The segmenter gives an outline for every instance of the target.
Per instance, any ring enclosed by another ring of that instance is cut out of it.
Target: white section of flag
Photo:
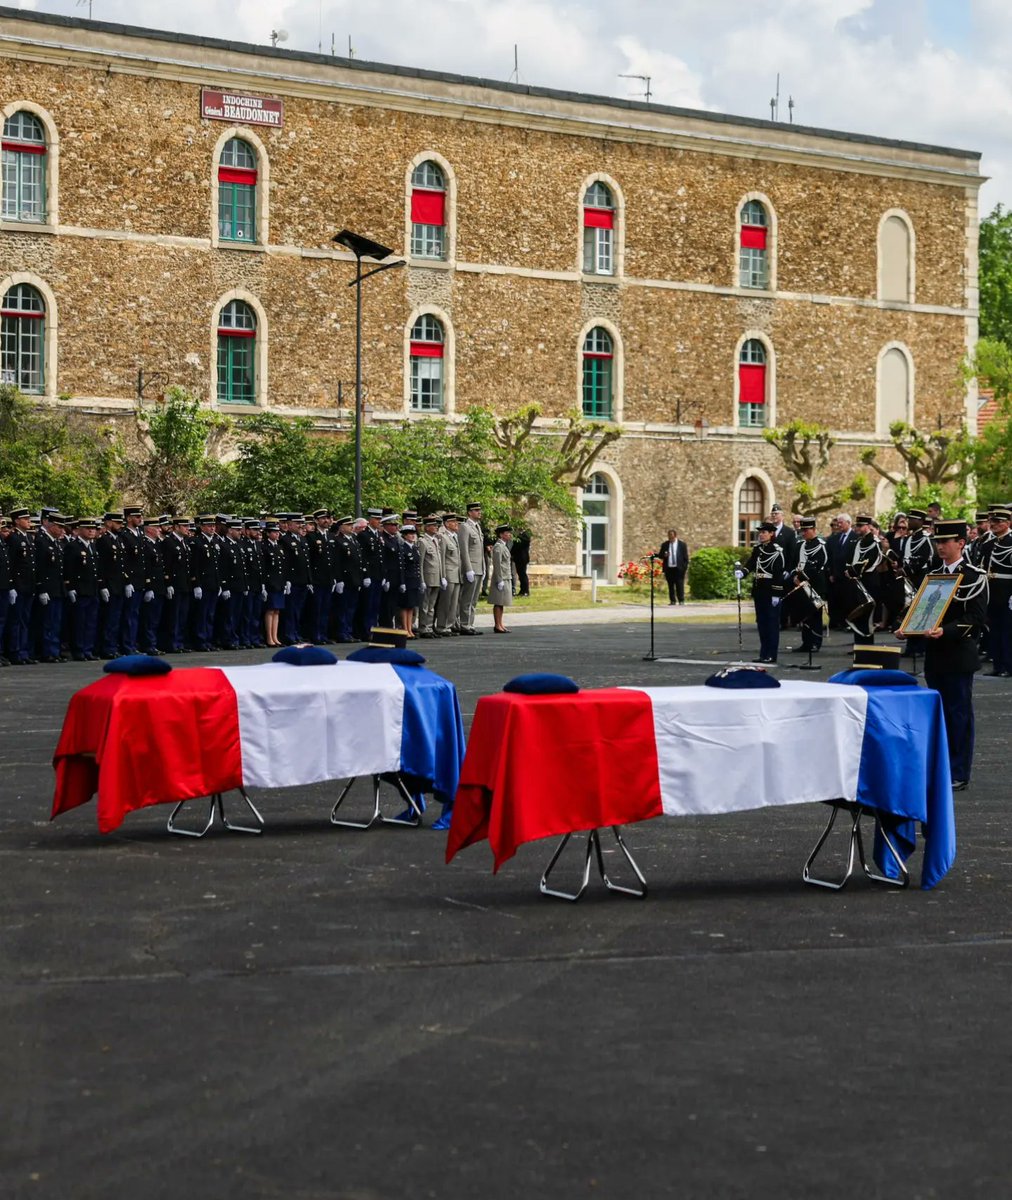
[[[782,682],[778,689],[723,689],[704,686],[634,689],[646,693],[652,703],[663,811],[668,815],[719,813],[837,798],[855,800],[868,700],[865,690],[855,686],[810,682]]]
[[[400,764],[405,686],[393,668],[386,664],[344,663],[301,667],[280,663],[221,668],[237,697],[243,779],[245,786],[277,788],[398,770]]]

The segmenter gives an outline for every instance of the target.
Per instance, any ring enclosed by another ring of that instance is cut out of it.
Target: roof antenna
[[[779,120],[780,88],[780,73],[778,72],[776,78],[776,91],[775,96],[770,99],[770,113],[771,111],[770,121],[774,122]]]
[[[652,97],[651,84],[652,77],[648,75],[632,74],[619,74],[618,77],[623,78],[639,80],[645,84],[645,99],[647,103],[650,103]]]
[[[348,38],[348,58],[355,58],[355,52],[353,48],[352,43],[351,35],[349,33]]]
[[[793,125],[793,111],[795,107],[795,103],[792,96],[789,96],[788,104],[789,118],[789,122]]]
[[[87,3],[88,11],[88,19],[92,20],[92,11],[93,5],[92,0],[76,0],[77,7],[82,7]]]
[[[515,42],[514,47],[514,67],[513,71],[509,77],[508,82],[515,82],[519,85],[518,46]]]

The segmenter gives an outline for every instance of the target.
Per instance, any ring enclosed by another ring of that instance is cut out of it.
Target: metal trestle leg
[[[583,874],[579,889],[574,894],[549,887],[548,881],[551,874],[573,834],[565,835],[556,849],[544,872],[540,882],[540,894],[574,902],[580,899],[588,885],[591,871],[592,856],[596,858],[599,875],[609,891],[637,898],[644,898],[647,893],[646,880],[622,838],[621,827],[610,827],[617,844],[640,884],[640,888],[625,887],[612,882],[605,870],[599,828],[592,829],[587,834]]]
[[[244,788],[240,787],[238,791],[256,820],[256,827],[232,823],[226,815],[222,793],[216,793],[209,798],[209,807],[206,823],[201,830],[192,830],[178,827],[175,822],[183,807],[193,801],[182,801],[175,806],[167,822],[167,831],[182,836],[200,838],[209,832],[217,818],[228,831],[258,835],[262,834],[264,827],[264,819],[252,802]]]
[[[827,825],[803,868],[803,881],[809,884],[834,890],[841,890],[853,874],[856,852],[865,875],[872,881],[899,888],[905,888],[909,885],[910,877],[905,863],[883,827],[876,811],[851,802],[831,802],[831,814]],[[840,811],[849,813],[852,822],[850,833],[846,869],[841,879],[835,881],[815,877],[811,872],[811,868],[827,840]],[[879,873],[869,863],[865,853],[860,824],[862,816],[867,815],[873,817],[878,832],[899,872],[898,877],[892,877]]]
[[[386,824],[408,828],[418,828],[421,823],[422,811],[407,788],[400,774],[391,773],[383,775],[375,774],[371,777],[373,788],[373,813],[367,821],[355,821],[338,818],[338,811],[359,777],[354,777],[345,784],[330,814],[330,820],[333,825],[352,829],[367,830],[378,824]],[[400,819],[384,816],[381,810],[380,786],[383,779],[395,786],[412,814],[410,818]]]

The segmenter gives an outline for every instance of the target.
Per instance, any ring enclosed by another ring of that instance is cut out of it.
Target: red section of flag
[[[416,342],[412,341],[410,347],[410,352],[412,357],[431,357],[442,358],[444,355],[444,344],[425,342]]]
[[[219,167],[218,174],[219,182],[254,186],[257,182],[257,170],[227,167]]]
[[[763,404],[765,400],[765,380],[766,366],[761,364],[741,364],[739,368],[739,404]]]
[[[614,229],[614,210],[584,207],[584,227]]]
[[[760,249],[765,250],[767,247],[767,228],[756,226],[742,226],[741,233],[741,246],[745,248]]]
[[[412,191],[411,204],[411,219],[414,224],[441,226],[445,224],[445,192],[419,190]]]
[[[602,689],[570,694],[535,696],[501,693],[478,700],[454,806],[446,857],[449,862],[461,848],[488,838],[497,870],[525,841],[642,820],[662,814],[657,754],[651,702],[645,693],[626,689]]]
[[[243,783],[236,695],[224,674],[216,669],[188,668],[157,676],[107,675],[73,695],[55,754],[56,785],[51,818],[82,804],[98,793],[98,824],[101,834],[118,829],[128,812],[154,804],[197,798],[235,789]]]

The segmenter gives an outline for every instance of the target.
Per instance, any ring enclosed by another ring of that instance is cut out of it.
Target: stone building
[[[791,483],[761,430],[796,418],[830,425],[839,438],[827,483],[850,479],[865,445],[885,446],[891,420],[976,419],[976,397],[959,378],[958,364],[976,340],[979,156],[971,152],[503,83],[0,8],[3,189],[0,235],[3,376],[44,399],[113,418],[135,405],[139,369],[188,386],[225,411],[267,410],[313,415],[321,429],[348,428],[355,341],[353,257],[331,240],[342,227],[368,235],[408,261],[364,284],[363,346],[369,420],[426,420],[480,403],[506,409],[536,399],[550,422],[576,407],[624,427],[585,493],[586,530],[542,538],[539,556],[614,578],[618,563],[656,545],[670,523],[693,545],[736,543]]]

